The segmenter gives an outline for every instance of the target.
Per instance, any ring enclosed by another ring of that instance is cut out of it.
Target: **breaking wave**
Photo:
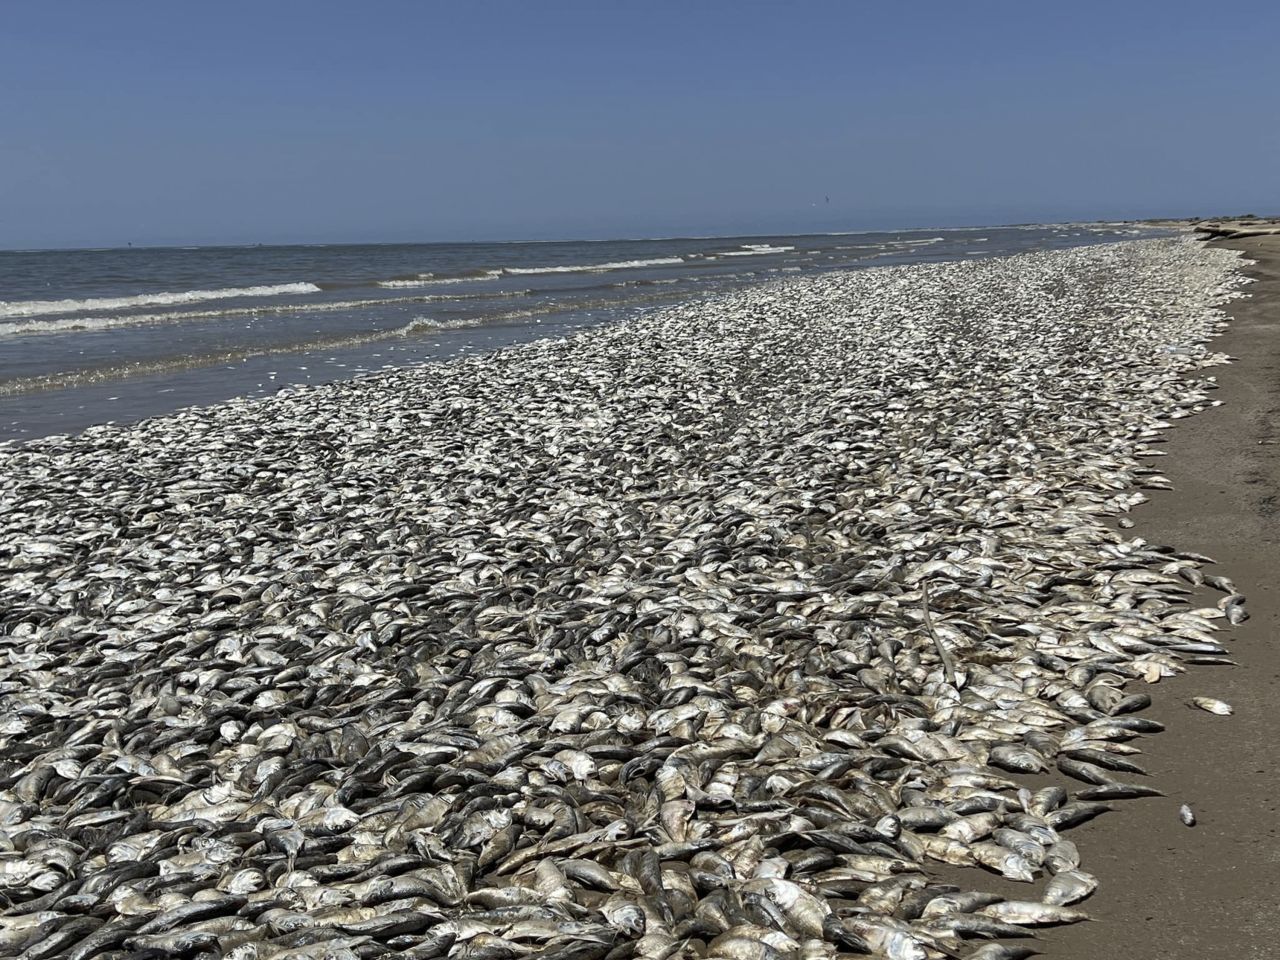
[[[795,246],[775,246],[767,244],[742,244],[742,249],[712,254],[716,257],[748,256],[774,254],[795,251]]]
[[[517,268],[505,268],[502,272],[508,275],[527,275],[557,273],[590,272],[598,272],[654,266],[681,264],[685,262],[682,257],[664,257],[657,258],[610,262],[586,265],[571,265]]]
[[[239,316],[258,316],[275,314],[312,313],[362,309],[413,303],[435,303],[486,299],[499,300],[526,296],[535,292],[527,289],[478,294],[391,296],[373,299],[348,300],[305,304],[292,303],[266,306],[238,307],[221,310],[176,311],[164,313],[86,317],[82,316],[28,319],[0,324],[0,338],[21,335],[51,335],[193,321],[208,321]]]
[[[549,274],[603,272],[657,266],[685,264],[683,257],[654,258],[607,262],[592,264],[578,264],[523,267],[504,267],[473,271],[456,275],[440,275],[432,273],[424,273],[409,277],[400,277],[376,282],[376,286],[388,288],[410,288],[469,282],[477,280],[498,279],[505,276],[519,276]]]
[[[416,277],[390,279],[376,282],[377,286],[387,288],[410,288],[462,283],[484,279],[497,279],[503,275],[503,271],[498,269],[492,269],[453,276],[441,276],[429,273],[420,274]]]
[[[243,297],[259,297],[320,292],[321,288],[311,282],[218,289],[142,294],[129,297],[51,300],[47,301],[0,301],[0,318],[17,318],[56,314],[75,313],[97,310],[113,311],[145,306],[168,305]]]

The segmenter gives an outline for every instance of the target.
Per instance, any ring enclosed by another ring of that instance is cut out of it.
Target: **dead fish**
[[[968,937],[1021,937],[1030,926],[1082,918],[1066,908],[1093,888],[1065,831],[1111,808],[1103,801],[1145,795],[1136,739],[1164,728],[1143,715],[1164,680],[1227,657],[1216,630],[1247,615],[1231,581],[1205,576],[1202,559],[1107,526],[1168,480],[1137,465],[1169,424],[1206,403],[1203,384],[1177,375],[1218,355],[1152,351],[1151,343],[1211,344],[1236,258],[1170,238],[981,259],[792,277],[523,347],[11,446],[0,457],[0,790],[0,952],[40,960],[125,953],[262,960],[365,960],[397,952],[427,960],[684,960],[829,960],[843,952],[912,960],[969,955]],[[1047,873],[1043,904],[1022,903],[928,879],[930,861],[985,869],[1027,884]],[[1222,588],[1222,604],[1192,609],[1188,584]],[[1022,955],[987,943],[978,960]]]
[[[1061,905],[1026,901],[1004,901],[981,908],[978,912],[986,916],[1020,925],[1033,926],[1067,924],[1089,919],[1086,913]]]
[[[1064,773],[1083,782],[1100,785],[1114,782],[1114,778],[1104,769],[1096,764],[1076,759],[1070,756],[1062,755],[1057,758],[1057,766]]]
[[[1105,803],[1082,801],[1074,801],[1048,814],[1046,818],[1054,830],[1064,830],[1077,826],[1113,809]]]
[[[1235,626],[1249,619],[1249,614],[1246,609],[1244,596],[1237,594],[1232,594],[1219,600],[1218,605],[1219,609],[1223,610],[1229,622]]]
[[[1022,960],[1037,955],[1039,951],[1022,945],[988,943],[981,946],[966,956],[966,960]],[[1131,527],[1132,522],[1128,522]]]
[[[1097,889],[1097,880],[1091,875],[1075,869],[1058,871],[1047,885],[1041,900],[1046,904],[1069,905],[1085,899]]]
[[[1072,870],[1078,867],[1080,863],[1079,852],[1074,843],[1068,840],[1059,840],[1051,845],[1046,851],[1044,862],[1047,869],[1055,874]]]
[[[1234,708],[1229,704],[1225,702],[1214,698],[1200,696],[1192,698],[1190,703],[1200,709],[1221,716],[1231,716],[1234,712]]]
[[[1076,792],[1075,797],[1080,800],[1093,801],[1103,801],[1121,799],[1131,799],[1149,797],[1162,797],[1164,793],[1155,788],[1139,784],[1112,782],[1084,789]]]

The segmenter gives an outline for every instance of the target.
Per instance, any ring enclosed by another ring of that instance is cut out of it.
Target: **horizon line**
[[[738,233],[596,238],[567,237],[521,240],[511,239],[366,241],[198,243],[128,243],[123,246],[65,246],[25,248],[0,247],[0,253],[111,252],[130,250],[201,250],[297,247],[418,246],[505,245],[543,243],[581,243],[664,242],[684,240],[720,240],[780,237],[833,236],[851,236],[881,233],[902,233],[1031,227],[1140,224],[1167,222],[1197,222],[1199,218],[1187,217],[1148,217],[1137,219],[1096,219],[1053,221],[1032,221],[944,226],[931,225],[927,226],[839,231]]]

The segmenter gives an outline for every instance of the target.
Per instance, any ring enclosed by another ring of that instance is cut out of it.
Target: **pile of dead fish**
[[[1219,607],[1188,604],[1203,560],[1108,527],[1164,480],[1146,461],[1164,426],[1211,403],[1208,378],[1178,376],[1223,359],[1206,349],[1237,286],[1233,253],[1160,239],[986,261],[891,268],[774,283],[561,341],[35,443],[0,453],[0,954],[25,958],[168,957],[674,958],[1017,957],[1034,926],[1075,921],[1094,885],[1068,832],[1123,799],[1152,794],[1132,742],[1161,728],[1141,715],[1153,683],[1226,655],[1213,631],[1245,609],[1228,582]],[[1019,900],[995,895],[986,870],[1026,884]]]

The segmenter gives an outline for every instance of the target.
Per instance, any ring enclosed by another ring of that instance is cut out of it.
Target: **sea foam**
[[[774,246],[766,244],[745,244],[742,249],[712,254],[716,257],[761,255],[783,253],[796,250],[795,246]]]
[[[241,297],[259,297],[320,292],[320,288],[311,282],[231,288],[150,293],[126,297],[52,300],[44,301],[0,301],[0,318],[19,318],[55,314],[76,313],[94,310],[121,310],[145,306],[169,305]]]
[[[510,275],[526,275],[556,273],[589,272],[598,272],[654,266],[683,264],[684,260],[678,256],[610,262],[596,264],[551,266],[523,268],[505,268],[503,272]]]
[[[384,288],[411,288],[470,282],[475,280],[496,279],[503,275],[503,271],[499,269],[491,269],[458,276],[438,276],[428,273],[422,274],[415,278],[399,278],[387,280],[377,281],[376,285]]]

